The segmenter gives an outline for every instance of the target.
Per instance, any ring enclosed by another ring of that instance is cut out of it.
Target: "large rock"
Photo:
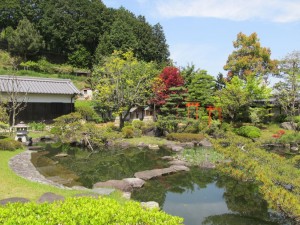
[[[139,178],[124,178],[126,179],[122,179],[127,182],[134,188],[140,188],[144,185],[145,181]]]
[[[207,139],[206,138],[204,139],[203,140],[199,142],[199,146],[201,146],[205,148],[212,148],[213,146],[211,142]]]
[[[0,205],[5,205],[9,203],[17,203],[15,202],[24,203],[29,202],[31,201],[25,198],[17,197],[11,197],[13,198],[9,198],[0,200]]]
[[[292,122],[284,122],[280,124],[280,127],[287,130],[292,130],[297,127],[297,124]]]
[[[175,145],[174,144],[171,148],[171,150],[175,152],[179,152],[185,149],[181,146]]]
[[[123,180],[109,180],[105,182],[97,182],[97,183],[93,185],[93,190],[94,188],[105,187],[110,187],[118,189],[125,192],[131,192],[133,189],[133,187],[127,182]]]
[[[55,194],[51,192],[46,192],[48,193],[44,193],[38,200],[38,203],[45,203],[43,202],[53,203],[55,201],[63,201],[65,198],[63,196]]]

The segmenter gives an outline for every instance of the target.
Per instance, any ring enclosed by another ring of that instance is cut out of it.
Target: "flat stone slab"
[[[133,189],[133,187],[127,182],[123,180],[107,180],[109,181],[101,182],[97,182],[97,183],[93,185],[93,190],[94,188],[105,187],[109,187],[118,189],[122,191],[129,192],[131,192]]]
[[[113,188],[94,188],[90,190],[96,194],[101,195],[109,195],[115,191],[115,189]]]
[[[148,147],[149,149],[154,150],[158,150],[159,148],[159,146],[155,144],[149,144]]]
[[[135,173],[134,176],[141,179],[145,180],[149,180],[156,177],[160,177],[160,176],[177,172],[182,171],[187,171],[191,170],[187,167],[182,165],[173,165],[167,168],[157,169],[143,171]]]
[[[45,202],[52,203],[56,201],[63,201],[65,198],[63,196],[55,194],[51,192],[46,192],[48,193],[44,193],[38,200],[38,203],[43,203]]]
[[[169,162],[169,164],[174,165],[181,165],[186,166],[189,164],[187,162],[180,160],[173,160]]]
[[[171,156],[164,156],[162,157],[161,158],[161,159],[166,160],[173,160],[173,157]]]
[[[211,142],[207,139],[206,138],[204,139],[203,140],[199,142],[199,146],[201,146],[207,148],[212,148],[213,146]]]
[[[55,157],[67,157],[69,155],[66,153],[58,153],[60,154],[56,154]]]
[[[140,188],[144,185],[145,181],[139,178],[127,178],[123,179],[123,180],[130,184],[133,188]]]
[[[17,197],[11,197],[13,198],[9,198],[0,200],[0,205],[5,205],[9,203],[18,203],[16,202],[20,203],[24,203],[29,202],[31,201],[25,198]]]

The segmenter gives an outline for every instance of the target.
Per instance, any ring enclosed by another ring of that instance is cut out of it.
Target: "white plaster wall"
[[[53,94],[27,94],[26,98],[26,102],[36,103],[40,102],[43,103],[74,103],[74,98],[72,98],[72,95]],[[1,97],[4,99],[7,99],[7,94],[5,93],[1,93]],[[25,98],[20,96],[19,101],[21,101]],[[71,101],[72,99],[72,102]]]

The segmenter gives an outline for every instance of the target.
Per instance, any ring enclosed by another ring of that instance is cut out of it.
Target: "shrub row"
[[[202,134],[185,133],[171,133],[167,135],[167,139],[169,140],[183,142],[200,141],[204,139],[204,135]]]
[[[154,225],[165,224],[169,225],[182,224],[183,219],[179,217],[169,215],[157,209],[143,209],[138,202],[129,201],[124,204],[120,204],[115,200],[107,198],[103,198],[95,199],[87,197],[83,197],[81,198],[69,198],[62,202],[38,204],[33,202],[24,204],[18,203],[0,207],[0,224],[28,225],[47,224],[51,225],[58,224],[95,224],[99,225],[118,224],[141,224]]]

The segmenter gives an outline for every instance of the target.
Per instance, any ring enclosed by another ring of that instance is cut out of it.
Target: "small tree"
[[[8,110],[11,121],[11,126],[14,127],[15,125],[16,118],[19,113],[26,108],[27,104],[27,95],[29,90],[22,87],[20,82],[16,76],[12,75],[6,79],[6,81],[1,82],[0,86],[2,94],[3,93],[4,93],[3,97],[5,104],[6,102],[7,110],[7,112]]]
[[[290,117],[293,128],[295,131],[296,127],[294,121],[294,117],[299,114],[299,107],[300,93],[299,95],[300,89],[299,75],[300,73],[300,51],[294,51],[286,56],[280,63],[280,70],[281,72],[279,76],[284,80],[275,84],[274,88],[275,92],[275,95],[277,102],[282,108],[288,117]]]

